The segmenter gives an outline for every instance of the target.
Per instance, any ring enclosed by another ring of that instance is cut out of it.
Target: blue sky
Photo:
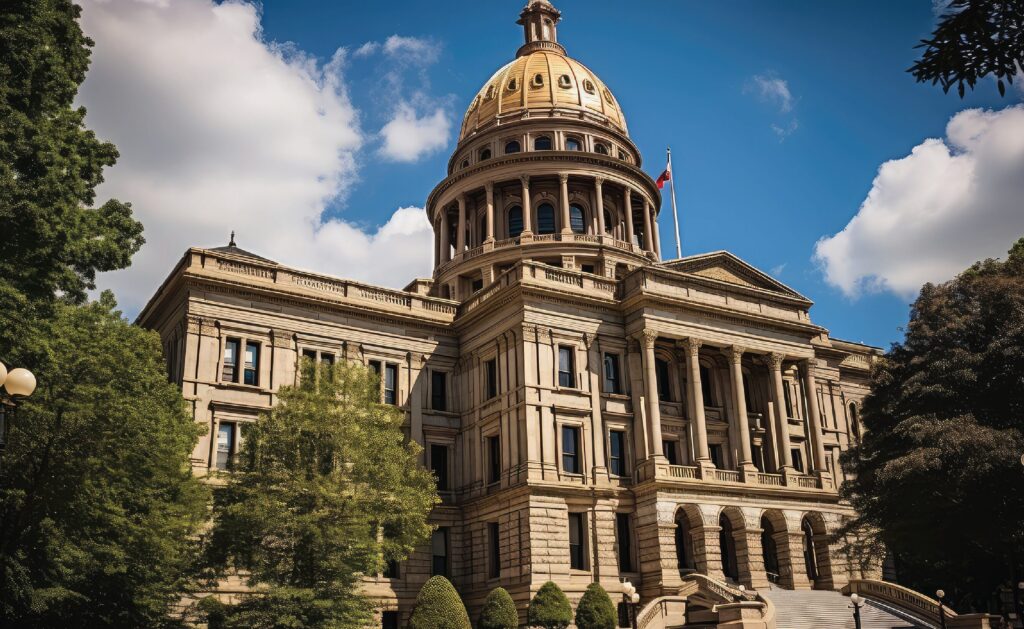
[[[645,169],[654,177],[663,169],[665,145],[672,145],[685,255],[725,248],[815,300],[811,318],[840,338],[884,346],[899,338],[914,293],[896,280],[841,286],[829,282],[814,255],[817,241],[841,231],[856,216],[884,162],[909,157],[927,138],[944,138],[951,118],[969,108],[1005,109],[1022,100],[1016,88],[1003,100],[988,82],[963,100],[936,87],[916,83],[906,71],[916,57],[915,43],[929,34],[936,20],[931,1],[820,2],[816,1],[667,1],[553,0],[564,16],[558,35],[570,54],[594,70],[612,89],[626,113],[631,137],[645,156]],[[370,231],[387,222],[396,208],[421,206],[445,169],[465,107],[486,79],[514,55],[522,36],[514,22],[524,0],[423,2],[332,2],[324,0],[264,0],[259,15],[263,43],[284,43],[324,65],[341,48],[345,90],[364,133],[358,148],[353,148],[344,193],[328,201],[325,212]],[[452,125],[445,140],[411,161],[389,159],[381,153],[378,131],[393,117],[398,94],[426,113],[440,111]],[[432,57],[397,60],[380,54],[356,54],[360,46],[396,35],[427,43]],[[957,262],[1005,252],[1018,236],[1002,224],[982,245],[960,253]],[[662,250],[673,251],[670,205],[666,199],[661,218]],[[943,173],[923,163],[917,172],[925,182]],[[899,249],[901,236],[895,233],[885,239],[887,250]],[[351,268],[318,268],[323,272],[352,277]],[[932,242],[940,260],[945,242]]]

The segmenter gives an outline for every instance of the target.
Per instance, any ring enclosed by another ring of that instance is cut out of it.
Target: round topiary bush
[[[528,613],[528,622],[530,626],[539,627],[546,629],[564,629],[573,622],[573,614],[571,605],[562,591],[554,582],[548,581],[540,589],[530,603]]]
[[[586,590],[576,609],[575,622],[577,629],[615,629],[617,621],[616,611],[610,597],[602,586],[597,583],[592,583]]]
[[[470,621],[465,607],[457,592],[450,582],[442,576],[433,576],[425,583],[418,594],[413,612],[408,625],[409,629],[471,629]]]
[[[504,588],[498,587],[491,591],[485,601],[479,620],[479,629],[517,629],[519,625],[518,616],[514,601]]]

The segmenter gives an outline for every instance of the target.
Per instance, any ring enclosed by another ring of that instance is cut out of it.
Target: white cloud
[[[400,162],[414,162],[427,155],[443,148],[447,145],[451,127],[451,121],[446,111],[441,107],[429,114],[419,115],[413,106],[407,103],[402,103],[397,107],[394,117],[382,128],[381,133],[384,142],[380,153],[387,159]]]
[[[79,98],[89,111],[87,124],[119,147],[121,157],[117,166],[108,170],[98,198],[115,197],[132,202],[136,215],[145,225],[147,242],[128,270],[103,275],[100,285],[114,289],[129,313],[146,301],[188,246],[221,246],[231,230],[237,230],[239,246],[283,263],[397,287],[415,276],[430,272],[431,230],[422,212],[401,208],[379,229],[367,229],[324,215],[326,205],[342,199],[356,178],[355,154],[364,143],[358,113],[346,94],[342,73],[346,56],[341,49],[324,65],[293,47],[263,40],[258,8],[243,1],[177,0],[172,3],[154,0],[85,0],[82,22],[86,33],[96,41],[91,68]]]
[[[440,46],[431,40],[422,38],[400,36],[396,34],[387,38],[383,45],[384,52],[390,56],[411,63],[426,65],[435,63],[438,59],[440,52]]]
[[[380,47],[380,43],[371,41],[363,44],[353,52],[353,56],[358,57],[367,57],[373,55]]]
[[[789,88],[787,81],[769,74],[770,75],[755,75],[752,79],[752,86],[762,100],[773,104],[778,107],[780,113],[787,113],[792,110],[794,102],[794,98]]]
[[[840,233],[817,242],[815,258],[821,264],[827,280],[851,297],[866,291],[890,291],[909,298],[925,283],[946,281],[980,258],[1001,257],[1024,232],[1024,104],[996,111],[972,109],[959,112],[948,122],[945,139],[929,139],[916,146],[908,157],[883,163],[859,212]]]

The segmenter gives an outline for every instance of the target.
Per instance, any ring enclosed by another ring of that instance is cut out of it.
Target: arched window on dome
[[[470,163],[468,159],[467,159],[463,161],[461,165],[461,169],[465,169],[469,167],[470,165]]]
[[[534,141],[534,150],[543,151],[552,150],[553,146],[551,137],[547,136],[539,136]]]
[[[596,143],[595,146],[594,151],[599,154],[605,155],[609,155],[609,150],[608,146],[602,143]]]
[[[559,76],[558,82],[560,87],[566,89],[571,88],[572,86],[571,78],[567,75],[564,74]]]
[[[479,156],[479,160],[483,161],[484,160],[491,159],[492,153],[490,148],[485,148],[480,151]]]
[[[533,78],[532,82],[533,86],[538,88],[544,86],[544,75],[541,73],[536,73]]]
[[[578,234],[586,234],[586,228],[583,208],[577,204],[572,204],[570,207],[570,224],[572,232]]]
[[[618,150],[618,159],[622,161],[628,162],[629,160],[627,153],[624,151],[620,150],[619,152]]]
[[[509,238],[518,238],[523,231],[523,212],[521,206],[514,206],[508,210],[507,219],[508,234]]]
[[[537,212],[537,224],[538,234],[551,234],[555,233],[555,212],[553,206],[547,203],[539,205]]]
[[[590,94],[594,94],[596,90],[593,82],[586,78],[583,83],[583,87],[586,92]]]
[[[506,143],[504,150],[505,154],[510,154],[519,153],[521,150],[521,144],[517,141],[513,140]]]
[[[515,92],[518,88],[518,80],[514,77],[508,81],[507,88],[510,92]]]
[[[565,151],[578,151],[582,150],[582,145],[580,140],[576,138],[570,137],[565,139]]]
[[[604,211],[604,216],[605,232],[608,234],[612,234],[615,227],[612,221],[612,217],[609,211],[606,208]]]

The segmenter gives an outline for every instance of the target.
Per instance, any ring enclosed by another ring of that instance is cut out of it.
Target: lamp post
[[[22,368],[16,368],[8,371],[6,366],[0,360],[0,464],[2,464],[2,459],[8,438],[10,424],[20,400],[29,396],[33,393],[36,387],[36,377],[29,371]]]
[[[943,599],[945,594],[943,590],[941,589],[936,591],[936,595],[938,602],[938,607],[940,623],[940,627],[943,629],[946,629],[945,614],[945,610],[943,604]]]
[[[853,616],[856,629],[862,629],[860,610],[863,604],[860,597],[857,593],[852,593],[850,596],[851,607],[853,610]]]
[[[632,583],[624,578],[622,584],[623,602],[626,606],[627,614],[632,629],[637,629],[637,618],[636,607],[639,603],[640,597]]]

